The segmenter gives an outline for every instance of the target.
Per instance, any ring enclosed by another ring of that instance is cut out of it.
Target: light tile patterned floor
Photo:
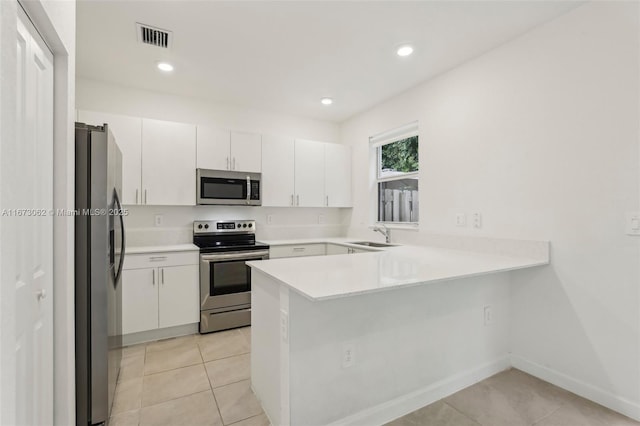
[[[193,335],[133,346],[125,348],[109,426],[183,425],[188,426],[269,426],[269,422],[250,387],[250,326],[238,329],[203,335]]]
[[[511,369],[494,376],[387,424],[387,426],[416,426],[420,425],[437,426],[613,426],[639,426],[639,423],[569,392],[515,369]]]
[[[269,426],[269,422],[250,387],[250,327],[205,335],[193,335],[125,348],[121,372],[109,426],[145,426],[149,425],[184,426]],[[494,376],[392,422],[386,426],[640,426],[637,422],[515,369],[511,369]]]

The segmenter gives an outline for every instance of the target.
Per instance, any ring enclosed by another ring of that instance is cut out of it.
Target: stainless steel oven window
[[[246,264],[244,260],[240,261],[236,261],[214,262],[210,264],[209,273],[210,288],[209,292],[211,296],[215,296],[250,291],[250,269]]]

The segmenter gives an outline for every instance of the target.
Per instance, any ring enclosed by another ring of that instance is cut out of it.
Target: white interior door
[[[19,7],[17,38],[17,132],[15,141],[3,141],[2,154],[1,204],[2,208],[2,254],[0,268],[2,272],[2,285],[15,292],[13,333],[8,332],[3,321],[2,344],[15,346],[15,388],[15,425],[38,425],[53,424],[53,219],[51,210],[53,206],[53,56]],[[3,392],[9,391],[3,382]]]

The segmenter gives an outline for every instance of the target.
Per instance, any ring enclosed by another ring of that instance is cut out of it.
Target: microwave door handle
[[[248,174],[246,178],[247,182],[247,192],[246,203],[249,204],[250,204],[251,190],[251,182],[250,177]]]

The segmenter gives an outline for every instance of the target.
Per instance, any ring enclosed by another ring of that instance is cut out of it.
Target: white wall
[[[115,85],[79,77],[77,81],[76,104],[78,109],[83,109],[189,123],[217,125],[229,129],[286,136],[330,142],[339,142],[339,126],[335,123],[286,115],[246,108],[220,104],[201,99],[179,96]]]
[[[502,46],[343,123],[341,129],[342,141],[353,146],[354,205],[349,233],[360,234],[371,221],[368,137],[415,120],[419,120],[421,217],[420,234],[445,233],[552,241],[552,255],[550,267],[512,274],[511,297],[511,349],[515,357],[548,369],[548,378],[578,391],[613,407],[640,418],[639,327],[640,239],[624,234],[624,211],[639,210],[639,81],[638,2],[597,2],[586,4]],[[483,229],[454,227],[457,212],[482,212]],[[399,241],[418,238],[415,233],[394,232]]]
[[[74,134],[73,129],[75,77],[75,1],[33,0],[23,0],[23,6],[54,54],[54,207],[72,209],[74,204]],[[75,424],[74,319],[74,263],[73,218],[54,217],[54,420],[56,424]],[[2,77],[0,87],[0,129],[3,148],[9,146],[15,139],[16,36],[16,13],[19,6],[16,1],[1,1],[0,6],[0,73]],[[14,291],[10,289],[0,295],[1,310],[0,333],[13,332],[12,320],[14,303],[6,297]],[[14,347],[0,350],[0,375],[5,389],[11,389],[12,385],[4,380],[10,380],[6,375],[14,375],[15,371],[6,362],[10,352],[15,353]],[[13,400],[12,395],[0,395],[0,403],[3,409],[0,423],[11,424]],[[0,334],[0,341],[6,341]]]
[[[214,103],[200,99],[177,96],[113,85],[97,81],[78,78],[76,108],[89,110],[200,124],[215,125],[230,129],[332,142],[339,142],[339,126],[334,123]],[[253,208],[216,206],[176,207],[130,206],[131,214],[126,219],[128,241],[129,245],[138,245],[187,242],[192,241],[191,228],[193,220],[222,219],[257,219],[258,237],[264,239],[297,238],[341,235],[345,230],[345,213],[343,209],[277,208],[257,207]],[[163,226],[154,227],[155,214],[163,214]],[[271,223],[267,224],[267,215],[271,215]]]

